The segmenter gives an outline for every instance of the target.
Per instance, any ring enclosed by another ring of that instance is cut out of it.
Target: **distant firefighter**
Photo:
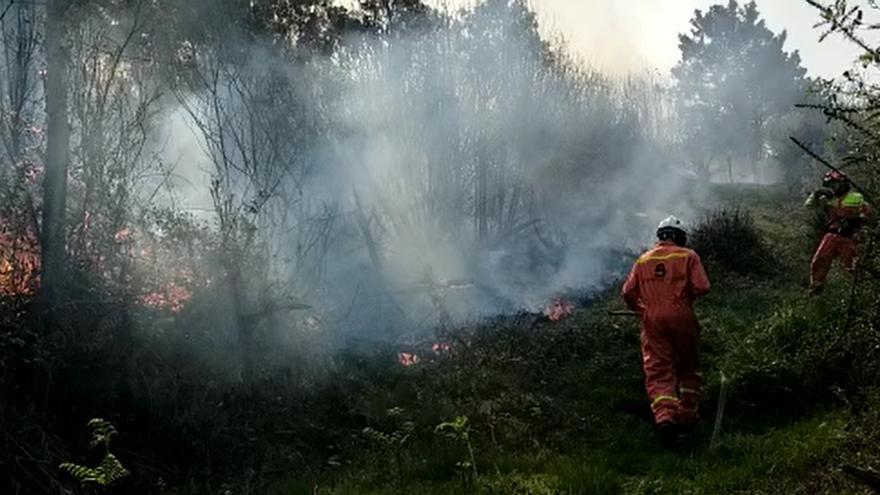
[[[662,440],[667,445],[674,444],[679,433],[696,425],[702,381],[698,360],[699,325],[693,309],[693,301],[709,292],[710,284],[699,257],[693,250],[686,248],[687,232],[680,219],[672,216],[660,222],[657,232],[659,242],[636,261],[622,289],[622,296],[628,307],[641,315],[641,346],[647,392],[656,424]]]
[[[847,272],[852,273],[855,269],[857,251],[855,237],[865,221],[871,214],[871,208],[861,193],[854,191],[848,178],[842,172],[832,171],[826,174],[823,181],[823,188],[814,192],[807,198],[805,206],[809,208],[821,208],[825,214],[825,225],[822,239],[812,259],[810,270],[811,277],[810,290],[811,294],[818,294],[822,292],[826,278],[835,259],[839,258]]]

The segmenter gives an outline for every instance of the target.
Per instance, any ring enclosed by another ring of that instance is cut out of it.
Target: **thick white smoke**
[[[230,190],[244,204],[264,185],[275,194],[262,210],[260,225],[266,227],[273,277],[314,307],[324,320],[347,332],[385,338],[498,313],[540,310],[554,295],[602,289],[624,270],[632,251],[650,242],[656,220],[671,212],[686,216],[691,184],[670,157],[674,128],[665,91],[650,79],[614,80],[566,61],[537,37],[533,15],[516,2],[490,1],[468,13],[433,24],[381,36],[352,39],[334,56],[302,62],[286,61],[264,50],[246,48],[249,62],[218,85],[220,92],[187,94],[184,115],[210,121],[215,100],[228,112],[256,112],[256,116],[230,118],[209,137],[176,132],[168,150],[203,156],[202,164],[190,158],[185,165],[209,171],[201,194],[222,171],[215,141],[224,135],[226,150],[257,169],[268,162],[285,172],[256,180],[232,180]]]

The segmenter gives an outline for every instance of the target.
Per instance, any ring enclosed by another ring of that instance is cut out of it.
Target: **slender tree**
[[[66,45],[66,30],[65,15],[70,3],[66,0],[48,0],[46,17],[46,48],[47,65],[45,86],[47,123],[47,149],[45,165],[44,196],[41,239],[42,249],[42,260],[41,287],[43,302],[51,314],[58,302],[63,284],[66,253],[65,244],[65,233],[70,131],[67,108],[67,75],[68,49]]]
[[[743,155],[750,161],[754,175],[758,176],[758,164],[766,157],[767,131],[772,122],[788,113],[804,96],[808,82],[798,52],[785,52],[786,32],[776,34],[767,27],[754,1],[741,5],[735,0],[731,0],[725,5],[714,5],[707,12],[696,11],[691,23],[691,32],[679,36],[681,59],[672,71],[679,91],[684,126],[688,129],[686,141],[701,161],[723,159],[732,178],[733,160]],[[705,151],[707,142],[721,156],[707,157]]]

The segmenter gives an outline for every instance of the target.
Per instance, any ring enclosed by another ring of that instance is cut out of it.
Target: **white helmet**
[[[681,220],[674,216],[669,216],[660,222],[657,229],[658,235],[662,232],[671,230],[675,230],[679,231],[683,234],[687,235],[687,230],[684,223]]]

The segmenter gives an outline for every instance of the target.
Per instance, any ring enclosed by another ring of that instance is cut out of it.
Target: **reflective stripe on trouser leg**
[[[697,399],[700,395],[700,391],[696,389],[687,388],[683,387],[680,387],[679,391],[681,396],[683,400],[685,395],[686,396],[691,397],[697,397]]]
[[[659,332],[657,328],[651,324],[652,315],[646,314],[654,309],[649,307],[642,323],[642,350],[643,366],[647,394],[651,401],[651,407],[656,423],[674,422],[679,407],[677,395],[677,379],[675,371],[675,347],[664,332]]]
[[[680,403],[678,398],[673,396],[657,396],[652,399],[651,407],[656,423],[675,422],[679,413]]]
[[[686,370],[679,373],[678,394],[680,401],[680,409],[677,418],[678,422],[685,425],[695,425],[699,419],[698,412],[703,380],[701,374],[695,370],[698,360],[696,355],[689,355],[687,356],[682,356],[681,363]],[[688,352],[695,354],[695,348],[689,347]]]
[[[822,239],[811,261],[810,269],[811,275],[811,287],[818,287],[823,285],[836,255],[836,248],[835,237],[830,234],[826,234]]]
[[[646,379],[646,389],[651,402],[651,407],[656,423],[675,421],[675,417],[679,408],[679,402],[676,389],[676,381],[671,360],[665,358],[665,349],[659,349],[657,343],[653,342],[646,345],[644,351],[643,362]]]
[[[696,411],[701,397],[701,381],[698,377],[692,376],[683,377],[679,384],[678,395],[683,408]]]
[[[672,396],[659,396],[652,399],[651,408],[654,409],[662,406],[663,402],[673,402],[677,404],[680,400],[676,397]]]

